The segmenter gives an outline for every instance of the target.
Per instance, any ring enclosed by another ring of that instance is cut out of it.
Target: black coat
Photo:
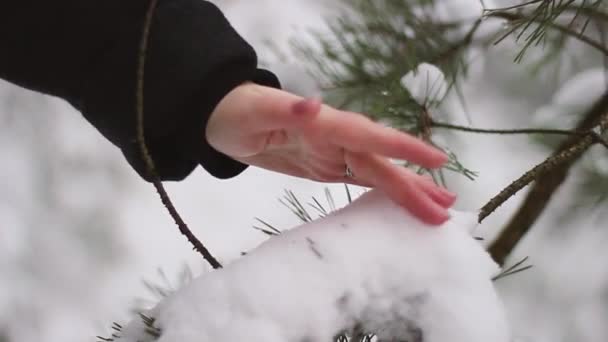
[[[63,98],[81,112],[106,138],[119,147],[133,168],[143,177],[147,175],[135,139],[135,100],[137,53],[142,33],[143,23],[149,0],[6,0],[0,6],[0,78],[29,89]],[[257,68],[257,58],[253,48],[236,33],[216,6],[206,1],[198,0],[160,0],[152,25],[146,63],[145,94],[145,129],[146,141],[162,180],[181,180],[191,173],[199,164],[217,178],[229,178],[243,171],[246,166],[216,151],[205,141],[204,132],[209,115],[222,98],[231,90],[246,80],[269,86],[280,87],[279,82],[272,73]]]

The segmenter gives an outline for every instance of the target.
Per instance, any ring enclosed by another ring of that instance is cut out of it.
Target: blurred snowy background
[[[95,335],[105,335],[110,322],[127,320],[136,298],[155,299],[143,284],[143,280],[163,284],[160,268],[174,286],[186,264],[196,275],[207,268],[179,234],[150,185],[140,180],[114,148],[65,103],[0,82],[0,299],[0,342],[70,342],[95,341]],[[576,209],[577,175],[572,176],[529,235],[517,250],[513,260],[529,255],[534,269],[498,282],[515,334],[523,341],[608,341],[608,253],[606,249],[605,209]],[[169,184],[167,189],[190,226],[222,262],[228,262],[265,239],[264,235],[251,229],[257,216],[286,229],[299,221],[277,201],[288,188],[304,199],[322,195],[324,186],[251,168],[235,179],[219,182],[200,169],[182,183]],[[524,67],[512,63],[513,56],[508,47],[499,47],[475,64],[475,71],[464,90],[474,127],[523,127],[568,119],[554,108],[585,106],[606,84],[600,62],[592,56],[583,56],[582,63],[563,66],[563,74],[532,78]],[[323,16],[333,13],[324,0],[216,0],[237,29],[256,47],[264,63],[278,74],[286,87],[307,96],[316,94],[314,83],[290,54],[279,59],[268,41],[285,52],[288,39],[305,35],[307,27],[323,28]],[[457,209],[476,210],[515,178],[548,155],[551,150],[529,138],[452,134],[443,137],[466,166],[480,173],[476,182],[455,176],[448,181],[459,196]],[[523,191],[486,220],[477,232],[490,239],[503,225],[524,195]],[[608,174],[608,166],[598,153],[584,162],[592,167]],[[346,203],[342,185],[331,186],[338,203]],[[459,105],[454,105],[454,121],[466,124],[466,117]]]

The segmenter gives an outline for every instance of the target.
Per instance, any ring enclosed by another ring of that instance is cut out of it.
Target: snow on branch
[[[500,342],[510,340],[502,305],[490,280],[500,270],[471,234],[476,225],[475,214],[452,212],[452,219],[440,228],[426,226],[379,192],[372,190],[342,209],[271,238],[260,246],[232,264],[204,275],[165,299],[155,308],[122,329],[115,340],[123,342],[144,342],[255,341],[274,342],[331,341],[339,334],[355,330],[377,335],[379,340],[433,342]]]

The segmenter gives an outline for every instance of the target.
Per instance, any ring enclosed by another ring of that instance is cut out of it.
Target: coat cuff
[[[146,140],[162,180],[181,180],[187,176],[199,165],[216,178],[224,179],[233,177],[241,173],[247,166],[213,149],[205,138],[205,129],[210,116],[218,104],[228,93],[241,84],[250,81],[272,87],[280,87],[278,79],[269,71],[258,69],[256,52],[232,27],[218,8],[207,1],[190,0],[161,1],[151,29],[149,54],[146,63]],[[128,158],[141,175],[141,164],[134,158]]]

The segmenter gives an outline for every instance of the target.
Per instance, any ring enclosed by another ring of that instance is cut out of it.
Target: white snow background
[[[0,155],[3,159],[0,212],[0,318],[2,323],[13,327],[9,335],[15,341],[79,342],[96,340],[94,335],[108,335],[111,321],[128,322],[134,298],[147,293],[141,280],[160,281],[156,269],[161,268],[173,282],[185,263],[197,274],[208,272],[203,263],[179,234],[149,184],[143,183],[126,164],[118,152],[106,142],[76,113],[62,102],[46,99],[44,108],[16,107],[15,121],[26,115],[52,116],[58,126],[64,126],[57,138],[63,147],[54,152],[69,150],[115,160],[116,169],[128,180],[122,186],[123,194],[115,193],[119,226],[117,236],[123,245],[109,248],[110,252],[116,251],[119,263],[100,265],[83,256],[90,255],[90,250],[60,243],[65,237],[48,219],[26,209],[39,223],[36,246],[27,246],[28,240],[19,233],[24,223],[20,221],[13,206],[15,199],[24,197],[33,181],[22,151],[14,146],[0,149]],[[513,261],[529,255],[535,267],[530,271],[496,282],[518,341],[550,342],[559,341],[603,342],[608,339],[606,299],[608,278],[606,264],[608,253],[604,246],[608,236],[600,229],[597,212],[574,213],[567,204],[578,182],[572,177],[541,218],[533,231],[515,253]],[[199,170],[185,182],[168,185],[168,189],[177,206],[194,231],[224,263],[237,259],[242,251],[250,250],[266,238],[251,228],[255,217],[261,217],[282,228],[294,227],[299,221],[277,201],[285,188],[292,189],[303,200],[322,195],[324,186],[251,168],[238,178],[227,181],[215,180]],[[505,137],[445,134],[445,140],[467,166],[481,174],[474,183],[456,176],[449,178],[451,188],[459,194],[458,210],[474,211],[512,181],[550,152],[524,137]],[[306,26],[322,26],[320,8],[324,1],[285,0],[218,0],[236,27],[266,56],[263,40],[270,39],[283,47],[286,39]],[[510,53],[500,50],[474,69],[479,71],[464,89],[469,104],[468,113],[476,127],[523,127],[532,125],[533,106],[521,100],[525,94],[506,94],[486,85],[492,80],[482,73],[499,68],[512,79],[525,75],[521,66],[512,65]],[[87,179],[69,183],[69,199],[74,208],[107,198],[103,179],[97,179],[94,188]],[[490,239],[519,204],[522,193],[502,207],[477,228],[476,233]],[[309,80],[302,80],[301,71],[293,72],[293,65],[282,66],[280,77],[294,88],[305,83],[302,92],[314,91]],[[27,248],[37,249],[35,268],[20,262],[18,257]],[[38,310],[34,316],[29,312],[15,312],[15,301],[33,303]],[[329,186],[338,203],[346,203],[341,185]],[[456,106],[452,112],[457,123],[468,124],[465,113]],[[558,84],[542,83],[538,88],[557,90]],[[69,172],[72,165],[66,165],[57,172]],[[2,95],[7,93],[7,85],[3,84]],[[10,119],[1,123],[11,128]],[[557,229],[563,235],[552,235]]]

